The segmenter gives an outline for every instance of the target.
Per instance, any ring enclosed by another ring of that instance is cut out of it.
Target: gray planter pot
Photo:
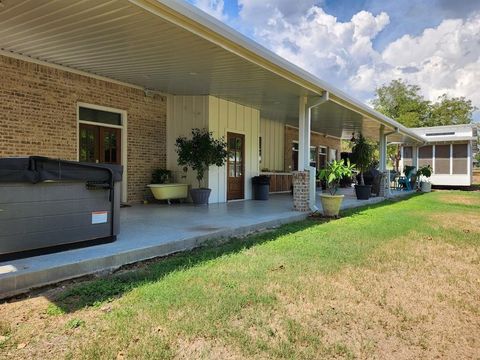
[[[201,188],[197,189],[191,189],[190,191],[190,195],[194,204],[199,205],[207,205],[211,191],[211,189],[205,188]]]
[[[372,186],[370,185],[355,185],[355,189],[357,198],[359,200],[367,200],[370,198]]]

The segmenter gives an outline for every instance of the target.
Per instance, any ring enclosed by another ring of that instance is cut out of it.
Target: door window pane
[[[111,112],[83,107],[79,107],[79,119],[82,121],[87,121],[91,122],[102,123],[112,125],[122,125],[122,118],[120,113]]]
[[[79,160],[85,162],[96,162],[98,159],[98,145],[97,147],[98,141],[98,129],[89,127],[80,127],[80,133]]]

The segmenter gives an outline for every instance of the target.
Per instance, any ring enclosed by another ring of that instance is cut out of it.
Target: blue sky
[[[343,0],[188,0],[193,4],[299,66],[368,103],[373,96],[375,88],[398,78],[420,86],[425,97],[433,101],[445,92],[450,96],[466,96],[480,109],[480,0]],[[480,121],[480,111],[473,116]]]

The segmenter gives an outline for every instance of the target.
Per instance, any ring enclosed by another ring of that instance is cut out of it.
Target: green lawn
[[[327,222],[318,219],[287,225],[278,229],[162,259],[104,278],[68,285],[63,289],[48,290],[34,297],[0,305],[0,357],[21,358],[124,359],[199,358],[211,359],[272,358],[307,359],[320,358],[478,358],[480,347],[480,192],[445,192],[417,195],[401,202],[390,202],[346,213],[338,220]]]

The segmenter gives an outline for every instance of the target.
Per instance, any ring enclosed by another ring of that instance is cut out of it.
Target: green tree
[[[375,97],[372,102],[376,110],[408,127],[438,126],[443,125],[468,124],[473,121],[473,112],[478,109],[472,105],[472,102],[464,97],[448,97],[447,93],[439,97],[435,103],[425,100],[421,94],[421,90],[419,86],[409,84],[401,79],[397,79],[376,89]]]
[[[420,92],[419,86],[409,84],[400,79],[391,81],[388,85],[384,85],[376,89],[375,93],[375,97],[373,101],[374,108],[378,111],[408,127],[420,127],[427,122],[430,114],[430,103],[424,99]]]
[[[437,102],[431,105],[430,116],[425,126],[453,125],[458,124],[470,124],[473,120],[473,112],[477,109],[472,105],[472,101],[467,99],[464,97],[455,97],[449,98],[446,93],[438,98]]]

